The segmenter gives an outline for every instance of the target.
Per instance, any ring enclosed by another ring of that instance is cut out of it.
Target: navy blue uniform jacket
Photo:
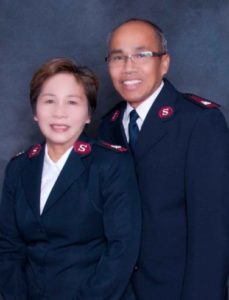
[[[135,299],[132,289],[128,283],[138,255],[140,241],[141,221],[141,215],[140,200],[133,168],[132,158],[127,152],[123,153],[102,146],[84,137],[84,141],[76,151],[72,151],[51,192],[41,215],[39,213],[39,205],[40,189],[44,152],[44,146],[37,152],[29,151],[12,160],[7,167],[0,210],[0,291],[4,299],[25,300],[43,299],[52,300],[102,300]]]
[[[138,263],[138,270],[134,272],[133,279],[138,300],[220,300],[224,299],[228,266],[227,258],[229,253],[228,245],[229,193],[229,162],[228,131],[224,118],[219,110],[212,103],[199,99],[189,97],[179,93],[165,78],[165,85],[148,113],[138,137],[134,157],[142,200],[143,212],[143,231],[141,251]],[[104,117],[100,130],[100,137],[114,143],[127,145],[122,123],[122,116],[126,105],[123,101]]]

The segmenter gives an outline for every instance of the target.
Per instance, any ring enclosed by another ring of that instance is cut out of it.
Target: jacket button
[[[138,271],[139,268],[136,264],[134,267],[134,271]]]

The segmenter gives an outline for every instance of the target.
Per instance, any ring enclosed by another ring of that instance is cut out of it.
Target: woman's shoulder
[[[16,154],[12,156],[7,165],[7,169],[21,168],[22,167],[31,159],[36,156],[40,153],[42,148],[42,144],[37,143],[30,146],[25,150],[20,151],[16,153]]]
[[[38,143],[31,145],[25,150],[20,151],[14,155],[11,159],[11,161],[24,159],[25,158],[33,158],[33,157],[38,155],[41,151],[42,147],[42,145],[41,143]]]

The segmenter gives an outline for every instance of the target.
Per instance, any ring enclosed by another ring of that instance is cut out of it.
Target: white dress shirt
[[[47,144],[45,146],[45,152],[43,166],[41,183],[40,202],[40,214],[42,214],[45,205],[51,191],[58,177],[66,162],[73,147],[70,148],[63,154],[59,160],[55,162],[49,157],[48,153]]]
[[[151,107],[155,101],[155,100],[164,86],[164,82],[162,81],[160,85],[154,93],[149,97],[145,100],[135,109],[139,117],[136,122],[139,129],[140,130],[147,115]],[[133,108],[128,102],[125,111],[123,115],[123,119],[122,121],[126,137],[128,142],[129,142],[129,135],[128,128],[130,119],[129,117],[130,113],[133,109]]]

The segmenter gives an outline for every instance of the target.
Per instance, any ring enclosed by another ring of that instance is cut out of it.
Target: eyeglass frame
[[[152,51],[148,51],[142,51],[137,53],[126,55],[122,54],[118,54],[124,58],[123,63],[126,63],[128,59],[130,59],[134,62],[136,62],[135,58],[137,57],[141,58],[148,57],[160,57],[167,54],[169,52],[165,51],[159,52]],[[106,58],[105,56],[105,62],[109,64],[110,63],[109,58],[110,58],[109,54]],[[143,55],[142,57],[139,55]],[[145,57],[144,55],[145,53]]]

